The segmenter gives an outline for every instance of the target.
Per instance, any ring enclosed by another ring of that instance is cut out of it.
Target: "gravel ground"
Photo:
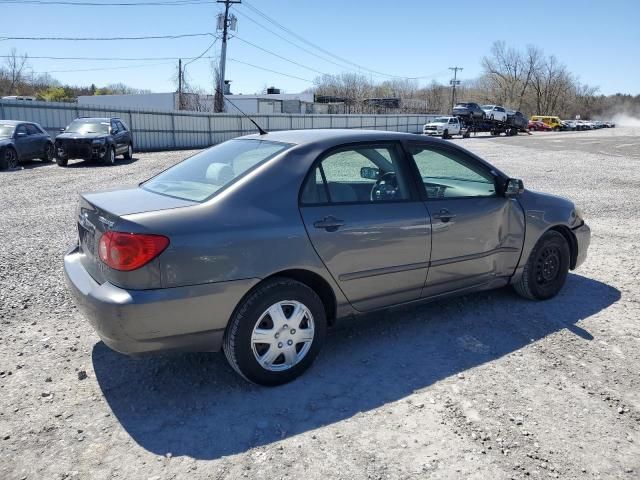
[[[95,479],[332,478],[357,479],[491,478],[636,479],[640,477],[640,218],[640,129],[620,128],[587,132],[538,134],[531,136],[455,140],[514,176],[522,177],[528,187],[571,197],[583,208],[594,233],[588,261],[568,278],[566,289],[555,299],[541,303],[524,301],[506,289],[418,307],[397,309],[366,317],[334,329],[314,367],[293,384],[271,389],[249,385],[237,377],[219,354],[193,354],[131,359],[107,350],[74,306],[64,284],[60,257],[76,237],[74,219],[77,193],[141,180],[187,156],[189,152],[138,154],[134,160],[108,168],[77,163],[65,169],[33,162],[21,170],[0,174],[0,479]]]

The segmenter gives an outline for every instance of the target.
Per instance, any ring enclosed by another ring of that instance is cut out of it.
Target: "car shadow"
[[[100,342],[94,346],[92,357],[96,378],[108,404],[123,427],[140,446],[155,454],[211,459],[238,453],[349,418],[355,415],[401,399],[440,380],[501,357],[565,328],[587,341],[594,337],[576,323],[616,303],[621,293],[609,285],[577,275],[570,275],[563,293],[546,302],[532,302],[520,298],[507,289],[481,293],[425,305],[399,308],[365,316],[331,329],[323,350],[313,367],[297,380],[281,387],[266,388],[248,384],[232,371],[221,354],[182,354],[132,358],[113,352]]]
[[[137,159],[139,158],[133,157],[131,159],[127,159],[117,158],[114,165],[108,165],[104,163],[100,160],[69,160],[69,162],[65,168],[88,168],[97,167],[112,168],[132,164],[139,160]]]

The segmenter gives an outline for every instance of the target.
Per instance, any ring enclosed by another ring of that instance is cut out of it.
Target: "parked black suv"
[[[459,103],[453,108],[452,115],[460,117],[465,117],[469,119],[477,119],[482,120],[486,118],[486,114],[482,108],[476,103],[465,102],[463,103]]]
[[[524,116],[525,115],[518,111],[507,110],[507,123],[521,130],[526,130],[528,127],[528,117]]]
[[[59,166],[66,166],[69,159],[101,160],[108,165],[113,165],[116,160],[116,156],[122,154],[125,159],[131,159],[133,154],[133,141],[130,130],[120,118],[87,118],[83,117],[75,120],[56,137],[55,144],[56,160]]]

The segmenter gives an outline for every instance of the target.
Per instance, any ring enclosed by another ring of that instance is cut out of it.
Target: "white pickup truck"
[[[444,139],[448,138],[453,135],[462,134],[462,129],[463,127],[458,117],[438,117],[429,123],[425,124],[423,128],[423,134],[428,135],[435,135],[440,136]]]

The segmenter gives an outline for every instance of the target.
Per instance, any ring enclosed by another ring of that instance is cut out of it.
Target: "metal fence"
[[[248,119],[240,115],[203,113],[180,111],[160,111],[114,108],[63,103],[42,102],[13,100],[0,100],[0,119],[29,121],[38,123],[53,136],[77,117],[119,117],[127,123],[132,130],[136,151],[147,151],[198,148],[203,148],[232,138],[256,132],[255,128]],[[417,133],[422,132],[422,126],[436,115],[360,115],[354,114],[336,115],[256,114],[251,117],[267,131],[325,128],[374,129]]]

